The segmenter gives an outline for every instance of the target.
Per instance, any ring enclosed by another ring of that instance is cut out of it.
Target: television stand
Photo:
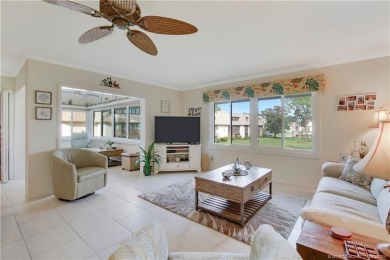
[[[160,165],[155,164],[155,173],[162,171],[196,171],[201,172],[201,144],[194,145],[186,144],[155,144],[155,152],[161,157],[161,161]]]

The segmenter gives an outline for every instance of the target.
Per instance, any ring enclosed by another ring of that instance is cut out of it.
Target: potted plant
[[[143,170],[144,175],[147,176],[151,174],[152,167],[152,163],[157,163],[155,164],[159,165],[161,161],[161,157],[155,152],[154,151],[154,142],[148,146],[146,150],[141,147],[140,148],[141,150],[140,155],[136,162],[136,164],[140,164],[138,163],[142,162],[144,163]]]

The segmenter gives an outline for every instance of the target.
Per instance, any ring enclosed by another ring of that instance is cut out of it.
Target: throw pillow
[[[358,159],[351,155],[348,159],[342,172],[341,176],[339,177],[340,179],[354,184],[362,187],[369,190],[372,178],[364,174],[355,171],[353,168],[354,165],[359,162],[359,159]]]

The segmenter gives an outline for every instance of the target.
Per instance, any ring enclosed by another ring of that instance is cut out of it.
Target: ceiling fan
[[[104,18],[113,24],[109,26],[102,26],[94,28],[86,32],[78,38],[79,43],[83,44],[95,41],[104,37],[112,33],[114,28],[115,27],[123,30],[127,30],[127,37],[130,42],[142,51],[154,56],[158,53],[155,45],[151,39],[144,33],[138,30],[130,29],[131,26],[137,26],[146,31],[159,34],[178,35],[192,34],[198,31],[196,27],[188,23],[178,20],[170,18],[158,16],[146,16],[142,17],[140,8],[136,1],[137,0],[100,0],[100,6],[98,11],[90,7],[66,0],[42,0],[45,2],[60,6],[99,18]]]

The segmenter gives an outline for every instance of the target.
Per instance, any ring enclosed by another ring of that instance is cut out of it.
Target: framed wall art
[[[52,118],[52,108],[48,107],[36,107],[36,120],[51,120]]]
[[[367,110],[375,110],[375,102],[377,97],[376,93],[367,93],[363,94],[349,95],[343,96],[339,96],[337,102],[338,100],[337,107],[337,111],[346,111]]]
[[[36,104],[40,104],[51,105],[52,99],[52,94],[51,92],[41,91],[35,91],[35,102]]]

